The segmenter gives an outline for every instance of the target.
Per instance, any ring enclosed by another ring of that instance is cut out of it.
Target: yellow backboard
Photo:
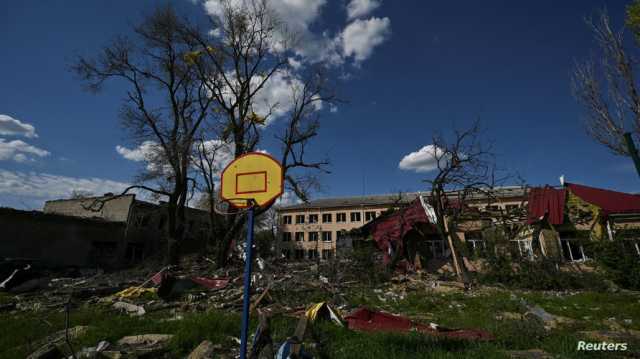
[[[257,152],[252,152],[237,158],[228,165],[222,173],[221,180],[221,198],[235,207],[241,208],[245,208],[249,206],[249,199],[253,199],[258,206],[263,206],[272,202],[282,194],[284,189],[283,172],[281,164],[272,157],[266,154]]]

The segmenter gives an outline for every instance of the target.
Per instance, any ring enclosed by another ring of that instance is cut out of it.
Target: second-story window
[[[292,224],[292,216],[290,215],[284,215],[282,218],[282,224]]]
[[[322,214],[322,223],[331,223],[332,221],[332,214],[330,213],[325,213],[327,214]]]
[[[336,216],[336,222],[346,222],[346,213],[337,213]]]
[[[304,232],[296,232],[295,235],[295,240],[298,241],[304,241]]]
[[[351,222],[360,222],[361,220],[361,216],[360,212],[351,212],[350,214],[350,218]]]
[[[305,216],[303,215],[296,215],[295,219],[296,217],[295,223],[298,224],[304,224],[305,222]]]
[[[365,213],[365,221],[370,221],[376,218],[376,212],[374,211],[368,211],[366,212]]]
[[[291,241],[292,235],[291,237],[291,232],[283,232],[282,235],[282,241],[284,242]]]
[[[309,217],[309,223],[318,223],[318,214],[310,214]]]
[[[309,232],[309,241],[318,241],[318,232]]]
[[[331,242],[332,240],[332,232],[327,231],[323,231],[322,234],[322,240],[326,242]]]

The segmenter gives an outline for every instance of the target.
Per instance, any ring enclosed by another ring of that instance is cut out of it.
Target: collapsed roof
[[[550,224],[557,225],[564,223],[564,210],[568,191],[582,200],[599,208],[604,218],[613,214],[619,214],[640,213],[640,196],[638,195],[575,184],[570,183],[566,183],[564,187],[560,189],[548,187],[530,189],[528,201],[529,223],[533,223],[543,219],[546,216]]]

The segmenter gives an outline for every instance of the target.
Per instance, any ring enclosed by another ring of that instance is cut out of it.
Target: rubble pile
[[[0,290],[10,293],[10,302],[1,305],[0,310],[6,313],[64,311],[67,304],[75,308],[81,306],[99,306],[116,314],[144,317],[151,313],[166,310],[170,316],[160,321],[182,320],[185,313],[219,310],[241,313],[242,309],[243,283],[243,266],[240,261],[222,269],[216,269],[212,260],[203,256],[184,257],[179,266],[166,266],[150,263],[131,269],[108,273],[101,270],[76,269],[59,271],[38,270],[28,265],[13,269],[3,281],[4,286]],[[333,322],[340,323],[339,314],[362,310],[347,300],[349,293],[363,285],[360,270],[348,270],[349,261],[326,263],[268,261],[258,258],[252,281],[251,310],[253,314],[268,318],[278,315],[315,320],[319,312],[333,314]],[[163,351],[172,335],[160,333],[139,333],[140,335],[125,337],[113,343],[103,341],[77,351],[76,358],[116,357],[151,357]],[[463,286],[439,281],[433,276],[422,272],[394,275],[390,281],[379,283],[374,291],[382,303],[401,300],[414,291],[421,293],[463,291]],[[44,339],[30,358],[58,357],[59,353],[67,352],[64,341],[57,332],[55,338]],[[190,357],[210,357],[210,353],[221,348],[209,342],[203,342]],[[433,323],[431,328],[422,332],[439,336],[449,329],[436,330]],[[474,335],[468,338],[492,338],[489,334]],[[25,290],[24,283],[38,283]],[[294,349],[298,347],[295,341],[287,341]],[[337,265],[342,266],[338,274],[335,269]],[[421,327],[418,323],[406,328]]]

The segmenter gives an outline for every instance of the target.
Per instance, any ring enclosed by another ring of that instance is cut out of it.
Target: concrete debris
[[[112,307],[115,309],[123,311],[131,315],[138,316],[144,315],[147,311],[141,306],[125,302],[115,302]]]
[[[190,353],[187,359],[208,359],[213,358],[213,355],[216,349],[220,349],[221,346],[216,346],[211,342],[207,340],[204,340]]]
[[[117,345],[120,351],[131,352],[135,353],[136,356],[152,356],[165,351],[168,344],[173,337],[173,335],[165,334],[146,334],[142,335],[126,336],[117,341]]]
[[[92,359],[103,358],[103,356],[98,354],[105,352],[112,345],[106,341],[100,341],[97,346],[84,348],[76,354],[75,353],[76,359]]]
[[[524,318],[535,318],[540,320],[543,322],[545,329],[549,330],[554,329],[562,325],[566,325],[571,324],[575,322],[575,320],[570,318],[565,317],[551,314],[546,311],[541,307],[537,305],[529,305],[523,302],[527,308],[527,312],[524,314]]]
[[[172,339],[173,335],[165,334],[145,334],[143,335],[126,336],[120,339],[116,342],[120,346],[151,346],[161,344],[165,344]]]

